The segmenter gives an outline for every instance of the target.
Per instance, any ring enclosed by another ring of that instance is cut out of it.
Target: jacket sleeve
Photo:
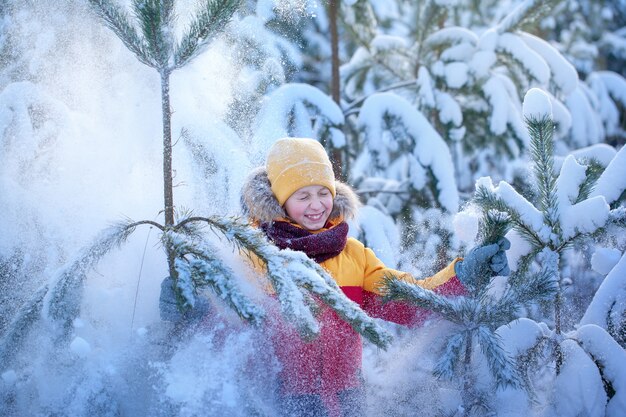
[[[447,296],[453,296],[465,294],[466,290],[457,277],[454,270],[454,265],[460,258],[453,260],[450,264],[434,275],[424,279],[418,280],[408,273],[386,267],[369,248],[364,248],[365,254],[365,265],[363,309],[372,316],[407,326],[416,326],[422,324],[430,314],[430,312],[406,302],[398,301],[382,303],[381,288],[384,277],[392,275],[400,279]]]

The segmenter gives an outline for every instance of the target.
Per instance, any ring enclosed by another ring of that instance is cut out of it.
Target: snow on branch
[[[9,326],[0,343],[0,362],[7,363],[13,355],[18,351],[20,343],[36,321],[42,317],[49,318],[61,325],[61,330],[65,332],[71,327],[72,322],[79,314],[83,285],[87,274],[97,263],[108,252],[124,243],[138,225],[151,222],[133,222],[128,221],[116,224],[102,231],[92,244],[82,249],[79,254],[48,283],[41,287],[24,305],[18,312]]]
[[[376,322],[364,313],[357,304],[347,298],[334,281],[323,268],[300,252],[288,250],[282,250],[273,256],[274,262],[280,264],[278,269],[275,264],[271,269],[268,263],[268,270],[276,271],[282,267],[288,275],[300,287],[304,288],[334,310],[342,319],[351,325],[354,330],[379,347],[385,349],[391,340],[389,336],[383,332]]]
[[[522,32],[519,35],[523,41],[543,58],[549,67],[552,76],[550,80],[561,92],[565,96],[575,89],[578,83],[578,74],[574,66],[554,47],[544,40],[528,33]]]
[[[586,185],[588,167],[578,164],[573,156],[569,156],[564,163],[556,183],[559,209],[560,224],[563,235],[563,239],[567,240],[581,233],[593,233],[598,229],[604,227],[608,220],[609,216],[609,207],[604,197],[600,195],[584,199],[579,198],[582,190],[584,190]],[[593,212],[593,216],[588,214]]]
[[[579,82],[577,88],[566,97],[564,101],[572,116],[572,123],[571,130],[569,135],[574,146],[579,147],[588,146],[593,144],[602,142],[605,136],[605,129],[602,122],[601,114],[598,114],[593,92],[584,83]]]
[[[61,323],[66,328],[70,326],[73,319],[79,315],[80,304],[84,281],[88,272],[92,269],[103,256],[126,241],[129,235],[135,230],[136,226],[143,223],[122,222],[102,231],[92,244],[82,249],[75,258],[68,266],[62,269],[50,285],[50,289],[45,297],[43,307],[43,315]]]
[[[34,295],[18,311],[8,327],[0,342],[0,363],[8,365],[11,359],[20,349],[20,345],[30,330],[34,322],[40,318],[43,306],[44,298],[47,293],[49,288],[48,283],[36,291]]]
[[[446,347],[440,358],[435,366],[433,373],[436,377],[447,379],[452,379],[455,375],[455,371],[458,366],[458,359],[467,348],[467,344],[471,337],[467,331],[456,334],[450,337],[447,342]]]
[[[598,365],[604,383],[608,384],[614,393],[606,405],[606,416],[611,417],[621,416],[626,408],[626,351],[602,328],[593,324],[588,324],[580,327],[575,333],[574,337],[582,347]]]
[[[609,329],[612,325],[610,322],[612,319],[611,309],[615,309],[619,310],[617,316],[620,316],[619,312],[626,312],[626,306],[623,301],[626,300],[626,286],[623,284],[626,276],[626,254],[622,254],[621,258],[604,279],[596,292],[583,317],[580,322],[581,325],[591,324],[595,324],[605,329]]]
[[[386,134],[392,128],[389,124],[402,126],[405,135],[414,143],[413,154],[416,159],[422,166],[430,169],[435,179],[438,193],[437,198],[442,207],[451,212],[457,212],[459,199],[454,176],[454,167],[449,149],[441,137],[430,124],[421,112],[417,110],[405,99],[392,93],[379,93],[371,96],[366,99],[359,114],[358,123],[359,128],[365,133],[367,146],[371,152],[379,158],[385,158],[393,147],[397,147],[397,142],[407,139],[402,137],[397,137],[397,130],[391,130],[396,134],[393,138]],[[383,143],[383,138],[388,138],[389,144]]]
[[[267,274],[281,306],[281,311],[296,327],[304,338],[315,337],[319,332],[319,326],[311,311],[315,307],[309,304],[313,300],[308,293],[317,297],[332,309],[357,332],[377,346],[385,349],[392,338],[355,303],[346,297],[334,280],[324,269],[301,252],[282,250],[271,244],[260,230],[239,219],[228,219],[217,217],[191,217],[178,224],[200,221],[221,232],[230,241],[252,257],[260,259],[267,269]]]
[[[170,245],[175,250],[177,257],[175,264],[179,275],[176,282],[178,293],[182,297],[184,306],[194,307],[196,289],[207,285],[222,299],[243,319],[256,325],[260,323],[264,316],[264,312],[247,297],[243,295],[237,286],[234,272],[220,259],[216,256],[218,252],[216,248],[212,247],[205,241],[194,242],[190,236],[168,230],[164,233],[162,238],[166,245]]]
[[[584,349],[575,340],[566,339],[559,344],[562,354],[563,362],[554,382],[554,391],[552,395],[558,399],[547,415],[563,416],[568,415],[606,416],[607,397],[601,375],[597,365]]]
[[[184,66],[192,59],[199,54],[208,39],[219,32],[224,28],[240,5],[240,0],[204,0],[200,9],[184,34],[174,53],[174,67],[179,68]]]
[[[505,133],[507,128],[507,124],[509,117],[509,106],[510,98],[506,90],[503,85],[503,80],[498,77],[492,77],[486,82],[481,87],[486,98],[490,105],[491,105],[492,111],[489,117],[489,130],[496,135],[501,135]]]
[[[139,36],[134,26],[130,23],[128,14],[120,7],[108,0],[89,0],[96,13],[103,19],[106,24],[122,41],[129,50],[134,53],[138,60],[148,66],[154,68],[158,68],[158,64],[149,54],[147,45]]]
[[[302,137],[314,137],[319,139],[333,127],[342,125],[344,121],[343,112],[331,97],[314,87],[306,84],[296,83],[283,85],[264,98],[263,104],[256,118],[254,139],[252,141],[254,148],[250,154],[259,159],[258,163],[263,159],[266,152],[277,138],[289,136]],[[323,130],[319,135],[314,135],[312,120],[317,117],[316,127]]]
[[[456,26],[454,27],[447,27],[439,30],[430,35],[425,39],[424,44],[430,48],[433,49],[448,45],[453,45],[463,43],[468,43],[474,46],[478,45],[479,38],[475,33],[468,29]]]
[[[501,338],[497,333],[486,326],[479,326],[476,336],[483,353],[487,359],[488,365],[496,382],[496,387],[504,387],[509,386],[517,388],[522,387],[522,379],[520,374],[515,365],[515,363],[503,348]]]
[[[598,78],[602,81],[606,88],[608,93],[617,101],[624,107],[626,107],[626,79],[619,74],[611,71],[597,71],[590,75],[589,77]]]
[[[603,196],[606,200],[606,202],[610,204],[618,200],[622,195],[626,189],[626,146],[623,146],[615,156],[604,171],[599,178],[593,191],[591,192],[590,197],[596,197]]]
[[[498,39],[497,50],[507,54],[520,65],[526,74],[541,85],[547,85],[550,79],[551,74],[550,69],[543,57],[524,42],[521,37],[516,34],[508,33],[502,33]]]
[[[520,27],[525,21],[535,18],[536,16],[549,10],[551,6],[560,0],[551,0],[547,1],[543,0],[525,0],[516,7],[500,21],[496,28],[497,32],[500,33],[510,32]]]
[[[520,194],[508,183],[501,181],[497,187],[494,187],[490,177],[483,177],[476,181],[476,189],[473,201],[484,210],[487,209],[494,209],[509,214],[512,223],[517,230],[530,242],[539,245],[550,237],[550,230],[544,223],[543,214],[530,202]]]

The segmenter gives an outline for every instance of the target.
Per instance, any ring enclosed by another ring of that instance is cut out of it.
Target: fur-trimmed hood
[[[271,189],[271,185],[265,167],[261,166],[253,170],[246,180],[242,188],[241,199],[241,203],[244,214],[253,220],[262,223],[268,223],[281,218],[286,218],[287,214],[274,195]],[[355,217],[360,206],[359,200],[353,189],[348,185],[339,181],[335,181],[336,195],[333,202],[333,209],[329,218],[330,221],[341,219],[351,219]]]

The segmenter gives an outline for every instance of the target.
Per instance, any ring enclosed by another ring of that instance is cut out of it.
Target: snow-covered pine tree
[[[452,5],[429,0],[416,6],[399,6],[401,16],[412,16],[408,19],[399,18],[395,29],[374,28],[372,39],[360,46],[342,70],[348,112],[357,114],[366,97],[376,92],[389,91],[408,98],[450,146],[455,162],[457,183],[461,190],[469,191],[477,175],[495,168],[504,176],[508,173],[506,161],[513,159],[528,145],[528,135],[523,125],[519,95],[533,85],[553,85],[555,97],[574,88],[577,78],[574,68],[545,42],[519,31],[521,26],[550,9],[545,2],[528,1],[494,21],[484,22],[475,29],[462,18],[473,14],[464,3]],[[569,120],[559,120],[564,132],[569,128]],[[402,28],[403,24],[410,25],[408,41]],[[367,148],[364,144],[352,152],[360,152]]]
[[[239,0],[208,0],[203,2],[178,43],[174,37],[175,29],[174,25],[175,19],[174,0],[133,0],[133,10],[137,25],[132,24],[125,10],[110,0],[90,0],[91,5],[107,26],[113,31],[140,62],[158,71],[161,81],[162,118],[163,122],[163,173],[164,195],[164,226],[168,227],[174,225],[174,207],[172,165],[172,145],[170,91],[170,76],[172,72],[185,66],[199,54],[202,50],[228,22],[239,6]],[[177,278],[177,273],[174,264],[175,255],[173,249],[165,245],[170,275],[175,282]],[[137,26],[141,29],[141,35],[136,31]]]
[[[331,143],[338,147],[346,141],[341,129],[344,122],[344,116],[339,106],[327,95],[320,90],[310,85],[298,83],[287,83],[274,90],[263,99],[262,105],[255,119],[252,146],[253,163],[261,164],[266,151],[277,138],[290,136],[295,137],[308,137],[315,138],[322,142]]]
[[[346,151],[345,166],[349,167],[351,179],[368,203],[400,224],[403,252],[436,250],[441,262],[450,258],[457,248],[450,229],[449,215],[456,213],[459,198],[444,197],[448,192],[438,188],[447,175],[440,170],[434,171],[426,157],[418,157],[419,142],[408,131],[407,120],[416,118],[412,113],[420,113],[421,125],[449,147],[438,160],[452,156],[449,171],[454,176],[452,183],[446,178],[443,183],[464,192],[470,189],[475,177],[496,169],[506,179],[512,175],[511,162],[528,144],[528,135],[523,125],[519,95],[533,85],[552,85],[555,96],[562,96],[573,89],[577,81],[576,71],[555,49],[540,39],[518,31],[525,24],[550,10],[546,3],[528,0],[512,11],[488,13],[482,8],[479,13],[464,3],[454,4],[429,1],[416,4],[393,2],[385,7],[366,1],[341,3],[342,32],[346,40],[344,51],[351,51],[350,60],[341,67],[342,105],[346,120],[344,127]],[[408,255],[401,260],[400,267],[427,273],[438,265],[432,263],[416,265]],[[565,135],[570,125],[566,110],[558,114],[559,135]],[[380,102],[390,103],[406,101],[406,105],[380,106]]]
[[[463,417],[485,415],[494,411],[487,394],[495,387],[522,387],[524,383],[523,377],[513,359],[503,348],[500,337],[496,332],[498,328],[516,319],[523,308],[539,301],[553,298],[556,288],[548,272],[541,271],[528,277],[525,281],[517,281],[500,294],[496,294],[493,288],[492,277],[489,270],[472,271],[472,285],[467,285],[467,295],[451,299],[414,285],[390,277],[386,282],[386,300],[402,300],[438,313],[443,318],[457,325],[447,337],[446,344],[434,370],[436,376],[459,381],[462,402],[461,407]],[[490,208],[483,213],[479,241],[483,244],[497,243],[505,235],[511,223],[508,214]],[[480,365],[476,363],[479,350],[487,363],[493,380],[486,385],[477,382],[481,375]]]
[[[483,210],[483,225],[481,231],[497,230],[498,219],[505,217],[515,233],[508,237],[523,236],[528,248],[501,295],[489,291],[488,279],[478,280],[482,285],[470,286],[468,296],[450,300],[401,281],[388,280],[388,298],[406,300],[439,313],[445,318],[459,324],[459,331],[449,336],[446,349],[435,370],[440,375],[450,376],[459,371],[459,363],[465,363],[460,375],[464,382],[463,407],[466,413],[476,412],[481,413],[494,406],[493,400],[470,389],[478,385],[472,384],[471,351],[473,337],[480,344],[496,383],[506,388],[499,393],[515,391],[523,387],[532,392],[535,382],[528,368],[512,363],[514,357],[527,365],[537,362],[543,351],[550,351],[549,361],[555,361],[557,372],[552,378],[552,394],[544,406],[552,407],[556,415],[573,415],[595,409],[612,416],[624,406],[626,398],[623,382],[626,377],[623,367],[617,366],[618,372],[605,372],[605,368],[616,369],[604,361],[615,355],[621,358],[626,355],[609,333],[601,327],[586,322],[575,332],[565,332],[561,325],[562,289],[559,260],[576,239],[591,238],[610,224],[624,225],[624,207],[618,207],[611,210],[601,193],[606,192],[611,204],[621,195],[626,187],[625,180],[610,181],[619,178],[625,152],[620,151],[607,169],[598,177],[593,164],[588,168],[569,158],[564,164],[558,177],[553,173],[551,101],[547,94],[533,88],[527,95],[524,102],[532,143],[534,170],[537,180],[537,208],[513,189],[508,183],[502,182],[495,189],[488,178],[478,180],[474,203]],[[514,320],[524,312],[523,308],[547,299],[555,300],[555,331],[531,320]],[[575,370],[595,361],[596,365],[582,389],[604,398],[600,406],[590,407],[590,394],[584,395],[571,385],[571,379],[580,380],[587,378]],[[595,317],[607,308],[615,307],[594,307]],[[599,190],[591,192],[591,184],[597,180]],[[519,252],[519,240],[514,239],[514,251]],[[526,334],[528,340],[521,344],[519,334]],[[603,343],[590,343],[594,336]],[[482,236],[481,242],[493,240]],[[608,327],[612,321],[600,323]],[[578,394],[576,402],[570,400]]]
[[[301,253],[279,250],[267,241],[259,230],[242,221],[217,217],[189,217],[175,218],[173,208],[171,149],[171,114],[169,102],[169,77],[171,72],[185,65],[199,53],[204,45],[224,26],[237,7],[237,1],[206,2],[192,21],[188,30],[176,47],[173,40],[174,1],[137,0],[132,3],[144,37],[139,36],[122,8],[108,1],[92,0],[92,4],[100,16],[142,63],[158,70],[162,80],[164,157],[165,221],[163,225],[151,220],[123,222],[102,232],[90,246],[84,248],[50,283],[41,287],[29,301],[25,303],[9,326],[0,344],[0,358],[6,364],[17,351],[20,343],[43,312],[43,316],[59,328],[58,340],[63,343],[71,335],[73,320],[79,315],[83,286],[89,271],[93,269],[102,257],[125,242],[138,226],[147,225],[158,228],[166,251],[170,275],[175,278],[175,293],[182,309],[193,307],[198,288],[209,287],[241,317],[252,323],[261,323],[263,311],[243,294],[236,284],[234,273],[225,265],[211,245],[208,237],[200,232],[201,226],[208,226],[245,251],[252,254],[263,261],[284,314],[300,331],[302,337],[314,337],[318,332],[318,324],[311,309],[316,307],[309,293],[317,296],[332,308],[358,332],[377,346],[385,348],[390,339],[387,333],[341,292],[331,277],[321,268]],[[343,121],[341,112],[324,113],[326,96],[310,91],[311,87],[303,86],[294,93],[287,93],[287,103],[295,103],[296,120],[303,120],[299,127],[310,124],[310,119],[302,116],[305,108],[298,100],[298,91],[304,89],[305,97],[299,99],[319,109],[318,118],[337,124]],[[328,124],[321,123],[326,131],[332,131]],[[283,101],[277,100],[282,109]]]
[[[71,335],[73,320],[79,316],[82,290],[87,275],[107,253],[123,244],[139,225],[149,225],[160,229],[164,244],[171,244],[176,256],[174,263],[180,278],[176,285],[181,308],[193,307],[199,289],[205,287],[209,288],[242,318],[253,324],[261,324],[265,313],[255,302],[241,292],[235,274],[218,256],[208,237],[200,231],[204,225],[219,233],[244,252],[261,260],[266,267],[267,274],[285,317],[297,327],[303,338],[313,338],[318,334],[319,328],[313,312],[316,307],[310,295],[315,295],[333,309],[359,333],[379,347],[385,348],[391,337],[371,318],[341,292],[332,278],[319,266],[301,253],[287,250],[279,250],[267,240],[261,231],[240,220],[220,217],[189,217],[181,218],[175,225],[167,228],[153,221],[124,222],[103,231],[91,246],[87,247],[55,277],[51,283],[45,285],[22,307],[9,327],[0,344],[0,358],[7,364],[17,351],[20,343],[41,315],[60,327],[59,342],[65,341]]]
[[[229,58],[234,62],[237,73],[237,92],[229,106],[226,121],[243,140],[249,140],[254,136],[255,126],[254,122],[266,96],[285,83],[293,80],[294,74],[300,71],[306,59],[302,54],[300,46],[302,42],[299,31],[307,20],[308,14],[314,13],[308,9],[313,7],[310,3],[302,4],[302,8],[292,8],[293,3],[282,4],[271,0],[262,0],[251,4],[226,28],[224,39],[229,45]]]
[[[541,28],[547,37],[555,40],[561,50],[574,65],[581,74],[587,75],[596,70],[608,70],[624,75],[626,70],[626,37],[623,28],[626,21],[626,13],[620,2],[603,0],[594,2],[580,2],[567,0],[560,3],[551,17],[542,22]]]
[[[513,241],[512,250],[521,256],[508,283],[511,287],[525,283],[538,268],[555,284],[553,331],[531,320],[514,322],[501,334],[512,336],[510,341],[503,335],[506,344],[517,344],[515,332],[533,334],[525,343],[523,348],[511,348],[511,354],[525,358],[526,365],[538,360],[545,348],[549,351],[547,361],[553,363],[555,368],[548,405],[555,415],[618,415],[626,402],[626,390],[623,385],[626,375],[624,367],[608,368],[604,361],[615,356],[625,359],[626,354],[606,330],[596,325],[586,324],[570,332],[562,326],[564,284],[561,273],[563,255],[579,240],[586,239],[593,243],[595,236],[611,224],[624,225],[624,207],[610,208],[608,203],[613,203],[623,192],[626,186],[624,179],[608,184],[617,169],[605,170],[598,178],[597,165],[580,163],[570,156],[564,162],[558,175],[554,172],[552,132],[554,128],[550,97],[540,90],[531,88],[524,100],[524,111],[531,138],[531,147],[536,185],[535,193],[536,201],[532,202],[523,197],[510,185],[503,181],[495,188],[488,177],[478,180],[474,203],[484,210],[496,210],[509,214],[514,234],[508,234]],[[626,153],[621,151],[615,156],[616,166],[623,166]],[[592,190],[594,183],[607,194],[607,198]],[[525,367],[525,379],[529,384],[532,379]],[[590,342],[591,338],[602,339],[602,343]]]

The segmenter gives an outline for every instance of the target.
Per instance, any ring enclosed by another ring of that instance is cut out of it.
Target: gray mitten
[[[510,242],[505,238],[501,238],[497,243],[493,244],[474,247],[463,260],[455,263],[455,272],[460,281],[467,286],[473,286],[478,276],[485,274],[492,276],[506,276],[510,274],[508,263],[505,252],[510,248]]]
[[[184,320],[192,322],[199,320],[209,311],[209,304],[207,300],[200,296],[196,297],[196,301],[194,307],[185,312],[181,312],[177,304],[176,294],[174,288],[174,281],[168,276],[162,281],[159,302],[160,319],[164,321],[177,322]]]

